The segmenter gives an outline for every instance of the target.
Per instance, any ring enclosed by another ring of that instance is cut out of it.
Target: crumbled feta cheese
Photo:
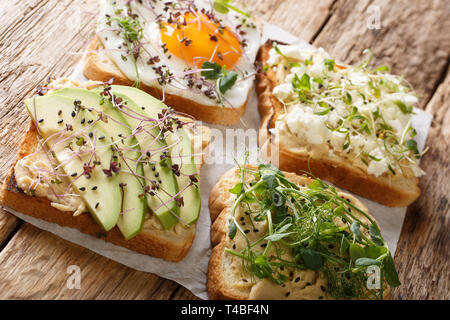
[[[371,152],[370,153],[371,156],[376,158],[379,160],[371,160],[369,163],[368,169],[367,170],[369,174],[372,174],[376,176],[380,176],[388,170],[388,164],[386,159],[384,155],[381,150],[379,148],[375,149]]]
[[[401,105],[399,101],[409,108],[418,102],[417,97],[402,85],[402,78],[384,73],[372,73],[364,68],[356,68],[349,66],[330,70],[327,60],[331,60],[329,56],[322,48],[313,53],[292,45],[286,46],[278,45],[279,49],[290,62],[295,62],[295,66],[291,67],[288,72],[278,73],[280,84],[274,88],[273,94],[283,101],[289,97],[288,113],[277,119],[295,135],[318,148],[320,144],[330,149],[321,154],[335,155],[340,152],[352,152],[356,162],[361,156],[368,164],[367,173],[380,176],[389,170],[389,166],[396,167],[391,160],[392,154],[385,149],[385,144],[388,143],[388,148],[401,148],[400,142],[410,138],[408,128],[411,122],[411,113]],[[411,168],[417,177],[424,173],[418,166],[418,161],[413,157],[409,157],[403,162]],[[295,94],[292,82],[296,75],[300,80],[305,73],[310,77],[309,87],[303,80],[297,85]],[[270,62],[284,60],[273,48],[270,52]],[[403,160],[405,152],[400,150],[401,155]],[[344,131],[330,130],[330,127]],[[350,141],[348,148],[342,149]],[[297,95],[299,100],[295,102]]]
[[[309,144],[320,144],[325,143],[328,137],[330,131],[326,127],[321,116],[318,116],[299,108],[294,108],[289,114],[286,121],[290,131],[294,133],[299,137],[304,136]]]
[[[283,100],[289,97],[293,89],[292,84],[290,83],[284,83],[277,86],[273,89],[273,94],[280,99]]]

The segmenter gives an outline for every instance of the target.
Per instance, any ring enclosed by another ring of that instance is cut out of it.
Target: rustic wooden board
[[[403,286],[394,291],[394,298],[449,298],[448,262],[449,212],[448,200],[450,121],[449,105],[450,77],[444,78],[448,68],[450,39],[442,30],[449,29],[450,4],[444,1],[406,1],[289,0],[279,1],[239,0],[265,19],[284,28],[294,34],[325,48],[333,55],[346,62],[356,62],[364,48],[372,48],[376,57],[374,64],[389,64],[396,73],[405,73],[406,78],[423,94],[420,104],[436,117],[428,142],[432,147],[422,166],[430,173],[421,181],[423,196],[409,209],[396,254],[396,260]],[[76,53],[82,50],[91,36],[97,12],[96,0],[25,0],[0,0],[0,53],[0,178],[4,177],[12,164],[28,120],[20,102],[49,76],[70,75],[79,57]],[[195,298],[189,291],[171,281],[162,279],[154,275],[133,270],[26,224],[21,225],[17,218],[0,211],[0,298],[63,299],[191,299]],[[67,267],[73,264],[80,266],[82,278],[81,290],[69,290],[65,284],[68,278]],[[382,28],[377,31],[367,29],[368,8],[372,5],[380,7]]]
[[[408,209],[396,254],[395,261],[400,272],[400,276],[403,286],[394,292],[393,298],[404,299],[450,299],[450,253],[449,249],[450,239],[450,152],[450,74],[447,74],[445,81],[441,84],[425,110],[435,116],[428,138],[429,152],[424,158],[422,164],[428,174],[420,180],[420,185],[423,195]]]

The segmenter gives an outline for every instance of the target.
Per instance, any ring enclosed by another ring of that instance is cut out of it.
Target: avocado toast
[[[40,91],[38,95],[24,102],[32,121],[30,127],[22,143],[17,160],[3,186],[0,198],[2,204],[19,212],[64,226],[76,228],[83,232],[138,252],[171,261],[179,261],[186,255],[195,236],[195,229],[200,210],[200,188],[199,175],[203,150],[209,143],[209,129],[195,125],[192,119],[177,115],[160,101],[137,89],[93,82],[81,84],[63,79],[58,79]]]

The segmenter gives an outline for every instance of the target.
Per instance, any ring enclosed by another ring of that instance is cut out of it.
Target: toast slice
[[[147,86],[143,82],[140,89],[165,102],[169,106],[180,112],[191,115],[197,120],[217,124],[230,126],[236,124],[244,114],[247,101],[240,106],[230,108],[226,107],[204,105],[192,100],[168,93],[163,93],[159,88]],[[121,71],[107,55],[104,47],[98,36],[91,41],[88,50],[86,57],[83,72],[88,79],[106,82],[113,78],[113,84],[132,86],[134,82],[126,77]]]
[[[238,251],[245,247],[245,243],[239,230],[232,240],[228,235],[230,226],[230,215],[237,196],[229,191],[242,181],[241,168],[235,167],[224,174],[212,190],[209,199],[210,216],[212,221],[211,238],[213,248],[209,263],[207,277],[207,285],[210,299],[252,300],[250,299],[279,300],[285,299],[302,300],[335,299],[328,292],[328,282],[322,271],[305,269],[301,270],[293,268],[279,269],[289,279],[282,284],[278,284],[267,278],[262,279],[249,273],[249,268],[241,258],[224,251],[229,249]],[[267,223],[255,221],[250,222],[248,211],[258,210],[253,206],[248,207],[239,205],[234,216],[243,229],[250,230],[247,234],[251,243],[263,236],[268,231]],[[291,173],[283,172],[285,177],[294,184],[303,187],[311,183],[313,179]],[[362,210],[370,217],[367,209],[356,197],[339,191],[338,195]],[[384,282],[383,289],[384,300],[389,297],[390,287]],[[246,174],[244,179],[248,183],[254,178],[253,174]],[[361,213],[355,213],[365,224],[368,220]],[[283,259],[292,260],[292,255],[283,253]],[[263,242],[261,251],[265,249],[268,242]],[[249,165],[246,169],[257,170],[254,166]],[[259,247],[260,241],[254,248]],[[255,227],[259,230],[251,230]]]
[[[379,176],[368,174],[367,165],[360,161],[357,165],[348,159],[360,158],[358,154],[350,152],[348,156],[331,156],[327,153],[318,155],[311,151],[310,147],[307,143],[306,148],[296,144],[296,135],[287,129],[280,137],[277,120],[285,114],[285,105],[273,94],[274,88],[280,84],[276,69],[265,67],[269,59],[269,53],[273,46],[274,41],[268,40],[260,49],[257,59],[257,63],[259,71],[256,80],[256,89],[258,96],[258,107],[261,118],[261,125],[258,140],[263,156],[268,160],[278,161],[280,169],[291,172],[309,172],[318,177],[331,182],[342,188],[390,207],[406,207],[419,197],[420,191],[418,184],[418,178],[408,170],[394,173],[386,172]],[[336,68],[345,68],[347,67],[336,64]]]
[[[168,230],[164,230],[156,215],[147,215],[141,232],[130,240],[126,240],[117,226],[106,232],[96,223],[89,213],[85,212],[74,216],[74,212],[62,211],[53,206],[48,198],[44,196],[29,196],[17,186],[14,173],[17,161],[35,152],[39,147],[38,133],[35,126],[31,120],[29,129],[22,141],[17,158],[2,186],[0,194],[0,203],[5,206],[27,215],[66,227],[75,228],[84,233],[140,253],[175,262],[182,260],[189,250],[195,237],[196,229],[196,223],[184,228],[180,223]],[[210,134],[209,128],[203,126],[198,128],[194,134],[198,136],[191,141],[202,145],[196,146],[196,150],[204,150],[209,146]],[[59,89],[63,87],[78,87],[91,88],[99,83],[91,82],[82,84],[66,79],[61,78],[54,81],[47,88]],[[200,172],[201,163],[196,168]]]

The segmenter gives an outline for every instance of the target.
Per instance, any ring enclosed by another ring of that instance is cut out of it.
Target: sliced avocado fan
[[[184,203],[179,209],[180,215],[180,221],[187,226],[193,224],[198,220],[201,208],[201,196],[199,178],[195,161],[192,139],[187,130],[181,126],[173,125],[174,132],[166,134],[165,138],[170,150],[173,165],[178,165],[179,169],[176,178],[181,197]],[[147,117],[157,119],[159,114],[168,108],[163,102],[155,98],[143,91],[133,87],[113,85],[111,91],[120,96],[127,96],[146,113]]]
[[[131,127],[119,110],[113,107],[111,103],[99,94],[85,89],[77,88],[65,88],[54,92],[50,95],[61,95],[73,99],[79,100],[83,106],[94,111],[98,116],[102,115],[107,122],[99,121],[98,124],[105,133],[112,140],[116,158],[117,166],[120,170],[117,174],[122,198],[121,214],[118,220],[117,225],[124,237],[128,240],[139,234],[142,229],[147,208],[146,197],[144,190],[145,186],[143,164],[138,161],[140,154],[140,147],[136,138],[133,136]]]
[[[118,180],[116,175],[106,175],[103,170],[109,170],[115,154],[111,148],[112,142],[101,127],[97,116],[90,112],[80,107],[78,101],[58,95],[47,95],[49,96],[36,97],[26,100],[25,105],[30,116],[33,120],[39,133],[44,140],[46,146],[65,173],[73,189],[85,202],[92,216],[105,231],[109,231],[117,224],[121,210],[121,194]]]
[[[158,218],[165,230],[169,229],[179,223],[180,208],[176,199],[179,191],[178,184],[172,169],[172,161],[169,149],[164,136],[160,129],[157,116],[155,117],[148,113],[150,108],[145,108],[135,103],[133,99],[124,94],[115,93],[112,88],[108,92],[114,96],[116,107],[121,107],[121,112],[134,130],[135,136],[139,143],[141,150],[141,154],[139,160],[143,163],[145,180],[147,187],[147,205]],[[101,88],[97,88],[92,91],[100,93],[104,90]]]

